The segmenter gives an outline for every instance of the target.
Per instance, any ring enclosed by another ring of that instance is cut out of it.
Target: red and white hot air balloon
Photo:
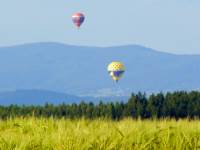
[[[85,17],[83,13],[76,13],[72,15],[72,20],[75,25],[79,28],[81,26],[85,19]]]

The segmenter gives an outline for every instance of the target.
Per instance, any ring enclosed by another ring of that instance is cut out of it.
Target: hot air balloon
[[[76,13],[72,15],[72,20],[75,25],[79,28],[83,22],[84,22],[85,18],[84,14],[80,13]]]
[[[115,61],[117,62],[113,62],[109,64],[107,69],[110,75],[114,81],[118,82],[118,81],[122,76],[125,71],[125,67],[124,67],[123,63],[119,62]]]

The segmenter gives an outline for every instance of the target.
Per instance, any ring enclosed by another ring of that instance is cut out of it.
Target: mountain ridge
[[[58,105],[63,103],[68,104],[76,103],[77,104],[83,101],[89,103],[87,102],[92,102],[95,104],[99,103],[101,101],[105,102],[112,101],[127,101],[128,97],[119,96],[111,97],[100,97],[82,96],[78,96],[64,93],[46,90],[32,89],[28,89],[24,90],[20,89],[22,90],[10,91],[0,92],[0,105],[9,105],[13,104],[22,105],[43,105],[47,103]]]
[[[146,92],[152,92],[180,90],[186,90],[199,89],[200,85],[200,81],[199,77],[200,71],[200,55],[179,55],[162,52],[137,45],[133,45],[109,47],[94,47],[76,46],[53,42],[40,42],[8,47],[0,47],[0,72],[1,76],[0,81],[0,91],[14,91],[18,89],[37,89],[61,92],[62,93],[69,93],[76,96],[85,95],[95,97],[103,95],[104,96],[114,96],[120,93],[122,95],[130,95],[130,93],[139,91]],[[106,69],[108,64],[114,60],[118,60],[123,62],[126,68],[126,72],[118,84],[114,83],[109,76]]]
[[[124,44],[120,45],[106,46],[101,46],[85,45],[76,45],[70,44],[59,42],[30,42],[30,43],[14,44],[15,45],[5,46],[0,46],[0,49],[5,48],[13,48],[26,46],[43,45],[56,45],[65,46],[74,47],[81,48],[79,47],[92,48],[100,48],[98,49],[105,48],[118,48],[123,47],[121,48],[126,47],[135,47],[144,48],[149,51],[153,51],[161,53],[165,53],[166,54],[184,56],[184,55],[189,56],[200,56],[200,54],[187,54],[173,53],[164,51],[160,51],[156,49],[150,47],[144,46],[137,44]]]
[[[15,48],[35,46],[42,46],[40,45],[48,46],[46,45],[51,46],[55,46],[66,47],[66,46],[70,47],[83,48],[81,47],[88,48],[95,48],[102,49],[107,48],[105,49],[114,48],[119,48],[130,47],[134,47],[143,48],[148,51],[153,51],[163,53],[169,54],[176,55],[172,53],[164,52],[156,50],[155,49],[144,46],[143,46],[136,44],[119,45],[113,46],[95,46],[81,45],[77,45],[69,44],[58,42],[36,42],[34,43],[29,43],[19,44],[8,46],[1,46],[0,49],[9,48]],[[182,54],[177,54],[177,55],[181,55]]]

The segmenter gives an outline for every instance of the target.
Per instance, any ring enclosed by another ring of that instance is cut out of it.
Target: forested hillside
[[[182,118],[200,118],[200,92],[194,91],[190,92],[180,91],[178,92],[169,93],[163,94],[164,93],[153,94],[147,97],[146,95],[141,93],[133,94],[130,98],[127,103],[123,102],[112,102],[106,103],[100,102],[97,104],[91,103],[93,102],[88,103],[82,102],[78,104],[75,103],[71,104],[62,104],[58,105],[48,104],[48,103],[43,106],[16,106],[18,105],[2,106],[0,108],[0,118],[4,119],[12,117],[24,117],[28,116],[41,117],[69,118],[73,119],[82,118],[82,117],[90,119],[101,118],[109,118],[115,120],[117,120],[128,117],[137,118],[177,118],[175,119]]]

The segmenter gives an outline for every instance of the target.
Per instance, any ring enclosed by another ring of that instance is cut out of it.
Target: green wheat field
[[[80,120],[57,119],[49,118],[49,119],[29,117],[30,118],[17,118],[4,121],[0,121],[0,150],[71,150],[115,150],[135,150],[146,150],[150,149],[169,150],[179,150],[200,149],[200,121],[178,120],[180,121],[170,120],[137,120],[127,119],[119,121],[113,121],[104,119],[94,120],[78,119]]]

